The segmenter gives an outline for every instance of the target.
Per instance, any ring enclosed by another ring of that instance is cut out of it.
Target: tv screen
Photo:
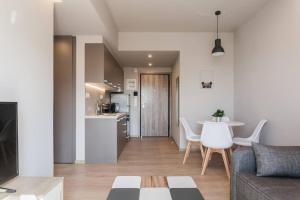
[[[0,184],[18,175],[18,142],[17,121],[17,103],[13,102],[0,102]]]

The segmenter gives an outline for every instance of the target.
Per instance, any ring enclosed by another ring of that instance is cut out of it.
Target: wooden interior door
[[[141,74],[140,80],[141,100],[141,136],[169,136],[169,74]]]

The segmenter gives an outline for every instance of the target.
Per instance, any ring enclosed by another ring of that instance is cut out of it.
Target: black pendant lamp
[[[221,16],[221,11],[216,11],[215,14],[217,17],[217,39],[215,41],[215,45],[212,51],[212,55],[215,56],[221,56],[225,54],[224,48],[222,47],[221,43],[221,39],[219,39],[218,30],[218,18],[220,14]]]

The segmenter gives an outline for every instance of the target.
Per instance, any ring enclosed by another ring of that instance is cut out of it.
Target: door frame
[[[142,96],[142,82],[141,82],[143,74],[144,75],[167,75],[168,77],[168,137],[170,137],[170,87],[171,89],[170,82],[170,77],[171,73],[165,72],[167,73],[140,73],[139,78],[139,86],[140,100],[139,105],[140,103],[140,118],[139,116],[140,120],[140,138],[142,138],[143,137],[141,132],[142,126],[141,128],[142,114]],[[155,136],[158,137],[160,136]]]

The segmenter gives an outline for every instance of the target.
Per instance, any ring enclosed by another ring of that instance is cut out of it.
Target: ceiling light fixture
[[[148,58],[152,58],[152,54],[148,54]]]
[[[62,0],[53,0],[55,4],[56,3],[62,3],[64,1]]]
[[[221,39],[219,39],[219,26],[218,28],[219,23],[218,22],[219,22],[218,18],[220,14],[221,16],[221,11],[216,11],[215,14],[217,16],[217,39],[215,41],[215,45],[212,51],[212,55],[215,56],[221,56],[225,54],[224,48],[222,47],[221,43]]]
[[[152,65],[152,63],[147,64],[151,67]]]

